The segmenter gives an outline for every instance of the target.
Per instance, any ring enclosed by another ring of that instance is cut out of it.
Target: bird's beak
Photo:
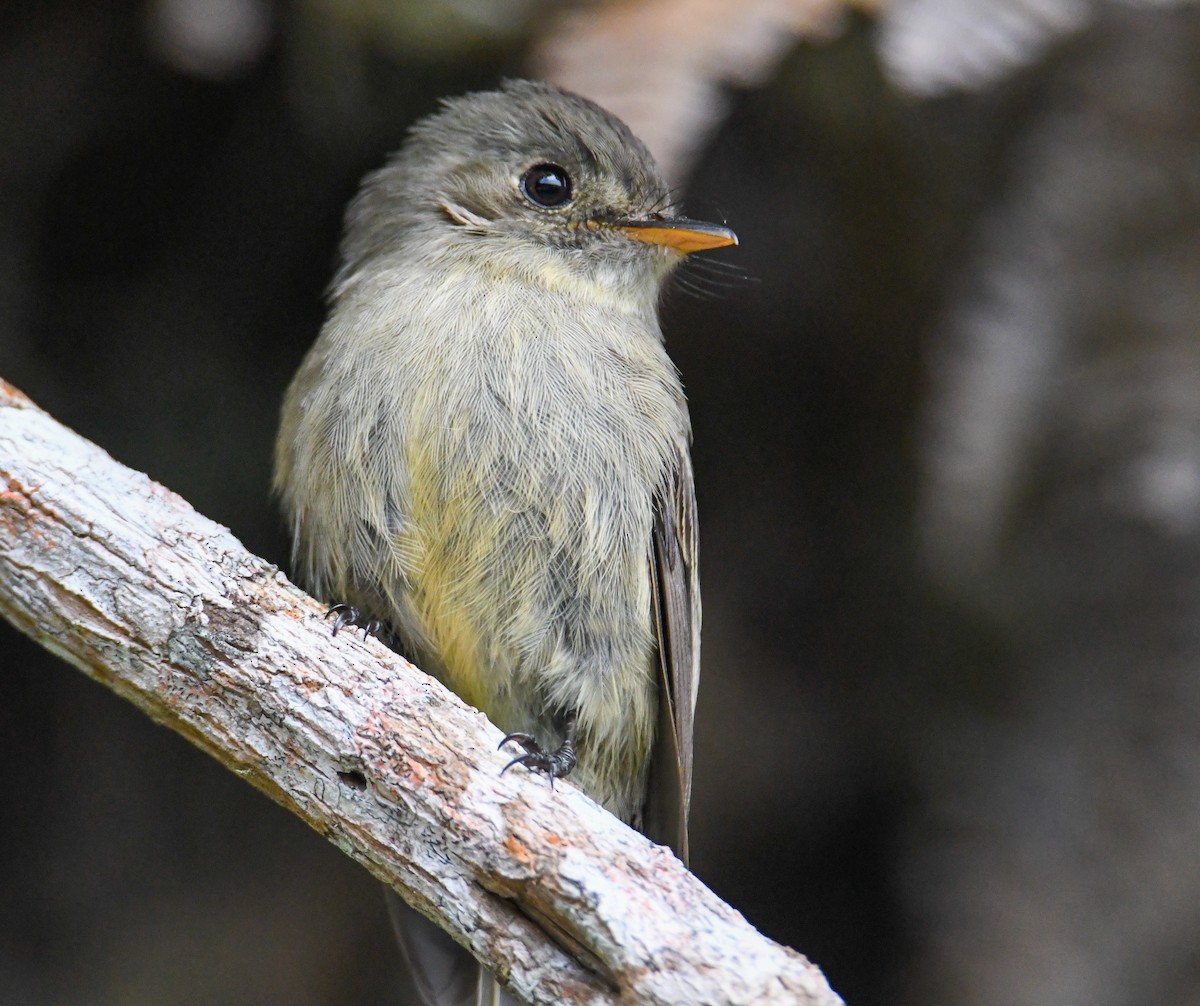
[[[682,218],[667,219],[619,219],[611,222],[611,226],[633,239],[670,248],[684,255],[738,244],[738,238],[732,230],[724,226]]]

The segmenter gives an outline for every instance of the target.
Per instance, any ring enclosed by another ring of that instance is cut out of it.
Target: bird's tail
[[[439,928],[411,908],[390,889],[386,893],[390,918],[407,968],[411,990],[409,999],[403,1006],[519,1006],[519,1002],[502,988],[491,973]]]

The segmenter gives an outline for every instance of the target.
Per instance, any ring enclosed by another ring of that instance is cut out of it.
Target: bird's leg
[[[325,617],[336,616],[333,625],[332,633],[335,637],[339,631],[348,625],[354,628],[362,628],[364,640],[369,636],[374,636],[393,649],[396,637],[389,624],[380,619],[363,615],[356,606],[346,603],[339,603],[330,607]]]
[[[564,718],[563,740],[557,749],[547,752],[535,737],[526,733],[510,733],[501,741],[500,748],[511,742],[518,743],[526,752],[514,758],[501,770],[501,775],[514,765],[520,764],[533,771],[548,775],[552,789],[555,778],[566,777],[575,768],[577,759],[574,744],[577,722],[577,714],[573,709]]]

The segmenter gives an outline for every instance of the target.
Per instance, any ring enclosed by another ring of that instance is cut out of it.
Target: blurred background
[[[663,305],[667,340],[692,399],[706,606],[693,840],[695,872],[759,928],[815,960],[850,1005],[1200,1004],[1200,10],[1188,3],[1087,0],[911,0],[846,6],[834,0],[293,0],[44,0],[0,7],[0,374],[70,426],[169,486],[286,570],[287,546],[269,493],[271,448],[282,390],[320,326],[343,208],[359,181],[440,98],[515,75],[541,75],[588,94],[624,116],[658,153],[694,216],[730,222],[743,245],[687,269]],[[399,1003],[398,967],[379,887],[332,846],[162,727],[0,624],[0,756],[7,780],[0,823],[0,1001],[11,1006]]]

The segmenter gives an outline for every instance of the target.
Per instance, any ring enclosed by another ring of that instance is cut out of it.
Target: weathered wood
[[[806,958],[763,937],[696,879],[667,849],[654,846],[563,782],[552,791],[542,779],[517,770],[500,777],[499,733],[483,715],[380,644],[344,633],[332,640],[322,607],[181,498],[55,422],[21,393],[0,380],[0,611],[29,636],[177,731],[304,820],[462,942],[531,1004],[832,1004],[841,1002]]]

